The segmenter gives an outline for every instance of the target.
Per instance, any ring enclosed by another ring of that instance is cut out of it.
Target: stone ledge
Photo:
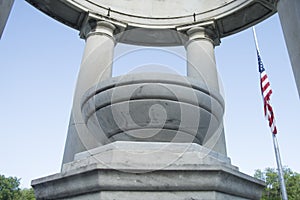
[[[114,169],[126,171],[140,171],[144,172],[163,169],[164,170],[193,170],[199,166],[206,165],[220,165],[236,169],[236,167],[230,164],[230,159],[226,156],[194,143],[169,143],[147,142],[140,142],[118,141],[88,151],[76,154],[74,161],[63,165],[62,172],[69,172],[93,164],[97,164],[97,167],[103,169]]]
[[[34,180],[32,183],[37,199],[68,199],[72,200],[83,199],[105,199],[109,200],[118,199],[137,199],[142,196],[144,200],[149,200],[161,198],[164,199],[233,199],[239,200],[250,199],[260,199],[261,193],[264,186],[263,182],[245,174],[239,172],[236,167],[232,166],[229,159],[225,156],[212,151],[205,152],[206,148],[196,144],[178,144],[156,143],[117,142],[83,153],[77,154],[74,162],[65,164],[61,173]],[[176,160],[168,165],[162,161],[170,156],[178,155],[180,152],[180,157]],[[103,163],[99,162],[99,158],[103,159],[112,156],[108,153],[113,153],[114,156],[111,162]],[[154,151],[158,153],[153,156],[143,158],[140,154],[146,154]],[[206,153],[204,159],[200,159],[199,155]],[[156,151],[159,148],[165,151]],[[133,155],[139,152],[139,156]],[[122,154],[116,154],[118,152]]]
[[[214,192],[223,193],[241,198],[250,199],[260,199],[261,193],[264,186],[263,182],[257,180],[240,172],[220,166],[206,166],[204,165],[197,169],[191,170],[161,170],[144,173],[133,173],[108,169],[99,169],[96,164],[83,169],[83,168],[76,173],[62,173],[35,180],[32,183],[37,199],[55,199],[71,197],[81,195],[89,195],[96,192],[123,191],[130,193],[146,191],[149,192],[188,192],[193,191],[198,192]]]
[[[143,200],[155,200],[159,199],[166,200],[221,200],[246,200],[245,198],[235,197],[234,196],[218,192],[200,191],[194,192],[196,191],[182,192],[144,192],[146,191],[140,192],[125,192],[123,191],[119,192],[115,192],[111,191],[109,192],[106,191],[102,192],[92,193],[87,196],[89,200],[97,199],[97,200],[101,199],[102,200],[112,200],[110,199],[119,200],[141,200],[141,196]],[[82,200],[82,196],[77,196],[73,197],[64,199],[65,200]]]

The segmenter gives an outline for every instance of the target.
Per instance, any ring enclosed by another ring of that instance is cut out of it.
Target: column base
[[[95,200],[136,200],[140,199],[147,200],[167,199],[178,200],[205,200],[209,199],[216,200],[235,200],[260,199],[264,187],[264,183],[238,171],[238,169],[230,164],[230,159],[222,155],[205,148],[197,144],[171,143],[118,142],[116,142],[82,153],[76,154],[75,161],[64,165],[61,173],[34,180],[32,183],[37,199]]]

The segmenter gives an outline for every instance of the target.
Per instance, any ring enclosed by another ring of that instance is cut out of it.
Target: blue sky
[[[72,29],[59,23],[30,6],[24,1],[15,1],[13,9],[0,43],[0,90],[1,94],[0,105],[1,114],[0,119],[0,174],[22,178],[22,187],[28,187],[32,179],[59,172],[61,164],[74,91],[84,47],[84,41],[79,38],[78,31]],[[255,169],[263,169],[267,167],[276,167],[271,134],[263,113],[259,84],[259,78],[255,48],[251,28],[230,37],[223,38],[220,46],[216,47],[216,53],[217,65],[222,82],[226,104],[225,126],[228,155],[231,159],[233,164],[239,167],[242,172],[253,175]],[[273,89],[272,104],[274,108],[279,132],[278,137],[283,164],[300,173],[299,155],[300,149],[299,118],[300,104],[278,16],[275,15],[256,26],[262,58]],[[122,64],[127,66],[135,65],[131,58],[117,63],[113,74],[123,73]],[[170,58],[170,62],[162,63],[166,65],[172,65],[176,62]],[[145,62],[142,56],[136,55],[136,59]]]

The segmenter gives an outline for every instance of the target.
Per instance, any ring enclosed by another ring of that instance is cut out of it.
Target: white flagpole
[[[280,155],[279,148],[276,136],[277,135],[272,133],[273,142],[275,154],[277,165],[278,170],[278,174],[280,185],[282,197],[282,200],[288,200],[285,184],[284,179],[284,175],[283,171],[282,166]],[[254,25],[252,28],[253,32],[253,34],[257,51],[260,53],[258,43],[256,33]]]
[[[255,43],[256,47],[256,49],[259,53],[260,52],[258,44],[258,40],[257,39],[255,27],[253,25],[252,29]]]

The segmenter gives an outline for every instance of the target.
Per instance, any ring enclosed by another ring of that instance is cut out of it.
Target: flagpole
[[[284,175],[282,167],[281,159],[279,150],[279,146],[277,140],[276,134],[272,133],[273,142],[275,154],[277,165],[278,170],[278,174],[280,185],[282,197],[282,200],[288,200],[287,193],[284,180]],[[253,25],[252,29],[255,42],[257,52],[260,53],[258,43],[255,28]]]
[[[283,171],[282,166],[280,155],[279,148],[277,140],[276,134],[272,134],[273,136],[273,142],[275,153],[278,169],[279,179],[281,188],[282,198],[284,200],[288,200],[287,193],[284,180],[284,175]]]
[[[252,30],[254,39],[256,48],[257,51],[260,52],[258,44],[258,40],[257,39],[255,27],[253,25]]]

